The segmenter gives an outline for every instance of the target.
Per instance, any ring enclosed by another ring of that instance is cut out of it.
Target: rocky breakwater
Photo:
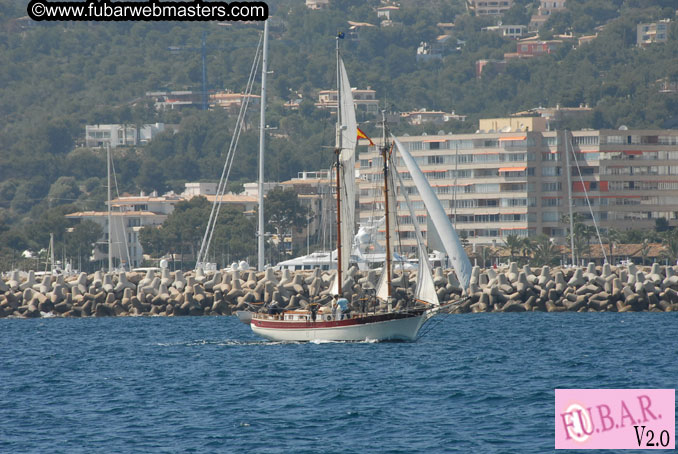
[[[317,270],[292,273],[287,270],[275,273],[271,268],[264,272],[228,270],[206,273],[200,270],[183,273],[164,269],[160,272],[101,273],[85,274],[69,277],[47,275],[37,278],[33,272],[21,275],[17,271],[0,280],[0,317],[32,317],[61,316],[66,317],[155,315],[160,316],[229,315],[238,310],[263,310],[261,303],[283,309],[304,309],[312,300],[328,306],[332,298],[330,291],[333,273]],[[450,311],[456,313],[480,312],[571,311],[678,311],[678,274],[673,267],[664,267],[654,264],[651,268],[598,266],[591,264],[585,268],[542,268],[533,270],[528,266],[520,268],[514,262],[504,271],[474,267],[466,299],[452,306]],[[385,303],[364,304],[373,294],[378,282],[378,274],[374,271],[361,272],[352,267],[342,283],[343,294],[350,299],[353,310],[385,311]],[[442,303],[459,300],[463,293],[454,273],[437,268],[433,274],[438,298]],[[393,281],[394,309],[403,309],[416,287],[416,271],[397,274]]]
[[[230,315],[237,310],[267,310],[271,305],[280,309],[304,309],[312,300],[328,308],[332,298],[330,287],[335,272],[315,270],[292,273],[288,270],[275,272],[272,268],[263,272],[234,270],[205,273],[200,269],[184,273],[180,271],[172,272],[164,269],[160,272],[149,271],[144,274],[134,272],[81,274],[66,278],[62,275],[37,277],[32,271],[26,274],[14,272],[8,277],[0,280],[0,317],[20,317],[25,318],[59,316],[63,317],[116,316],[149,316]],[[375,271],[359,272],[355,267],[350,269],[342,284],[343,295],[349,298],[353,310],[383,311],[387,309],[384,303],[364,303],[374,293],[379,277]],[[405,308],[407,294],[413,294],[416,284],[416,273],[402,273],[392,281],[395,309]],[[434,276],[441,301],[458,298],[462,291],[453,273],[445,273],[439,268]]]
[[[506,271],[500,272],[490,269],[484,271],[474,266],[469,293],[470,299],[453,310],[455,312],[518,312],[533,311],[562,312],[566,311],[587,312],[609,311],[616,312],[645,311],[664,312],[678,311],[678,275],[674,267],[654,264],[650,267],[639,267],[632,265],[625,267],[614,267],[607,264],[600,267],[591,263],[585,268],[551,268],[547,266],[533,271],[528,265],[521,268],[512,262]]]

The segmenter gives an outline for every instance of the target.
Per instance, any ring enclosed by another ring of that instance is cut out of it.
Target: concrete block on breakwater
[[[32,318],[44,316],[79,317],[86,316],[151,316],[230,315],[236,310],[261,310],[262,303],[284,309],[305,308],[312,300],[327,305],[331,300],[330,288],[333,273],[319,270],[294,272],[269,269],[263,272],[237,270],[172,272],[164,268],[161,272],[97,273],[66,277],[45,275],[38,280],[32,271],[24,275],[14,272],[0,280],[0,317],[17,317]],[[450,307],[449,311],[455,313],[547,311],[552,312],[646,311],[665,312],[678,310],[678,274],[674,268],[655,264],[649,267],[628,266],[624,267],[589,265],[583,268],[543,267],[533,270],[527,265],[520,268],[513,262],[504,270],[473,268],[469,290],[463,292],[456,276],[451,270],[435,269],[433,278],[440,303],[458,301],[462,295],[469,297]],[[342,287],[354,310],[361,310],[363,301],[373,294],[379,276],[373,269],[362,273],[354,267],[345,277]],[[393,284],[395,307],[403,307],[416,288],[417,272],[396,272]],[[380,310],[380,305],[373,303],[368,310]]]

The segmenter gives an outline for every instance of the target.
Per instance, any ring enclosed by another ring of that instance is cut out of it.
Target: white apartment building
[[[650,23],[642,23],[637,25],[637,45],[643,47],[655,43],[667,42],[669,31],[670,20],[667,19],[656,22]]]
[[[540,0],[540,6],[539,6],[536,14],[532,16],[529,26],[529,30],[534,31],[538,30],[550,17],[554,12],[561,12],[566,10],[566,0]]]
[[[601,230],[653,229],[657,218],[666,218],[672,226],[678,225],[678,130],[586,130],[570,132],[528,128],[518,129],[505,127],[506,119],[494,119],[487,122],[502,127],[471,134],[399,137],[400,142],[411,152],[426,175],[458,232],[473,244],[500,245],[508,235],[530,236],[545,234],[562,244],[566,241],[567,225],[562,221],[572,202],[574,212],[580,214],[587,224],[593,224],[591,210]],[[360,177],[360,221],[383,215],[382,190],[383,182],[381,157],[375,147],[369,147],[359,153]],[[398,162],[397,167],[405,182],[416,212],[416,219],[411,219],[402,194],[398,198],[398,226],[401,244],[407,253],[415,250],[413,222],[417,222],[423,231],[427,230],[427,213],[419,196],[402,164]],[[567,166],[565,160],[566,143],[570,156],[571,191],[568,191]],[[525,122],[529,119],[512,119],[512,123]]]
[[[500,15],[502,14],[513,6],[513,0],[467,0],[467,9],[473,11],[476,16],[489,15]]]
[[[518,39],[524,37],[527,31],[527,26],[523,25],[498,25],[496,26],[491,26],[482,28],[482,31],[495,32],[499,32],[502,36],[510,38]]]
[[[378,109],[379,101],[376,97],[376,91],[371,89],[361,89],[351,88],[354,103],[357,113],[362,113],[376,116],[378,113]],[[328,109],[335,112],[337,108],[337,90],[321,90],[318,95],[318,101],[315,105],[317,108]]]
[[[86,125],[85,138],[85,145],[88,147],[104,147],[108,145],[112,148],[120,146],[132,146],[143,145],[149,142],[158,134],[165,131],[165,123],[156,123],[154,124],[145,124],[138,128],[135,124],[112,124]]]

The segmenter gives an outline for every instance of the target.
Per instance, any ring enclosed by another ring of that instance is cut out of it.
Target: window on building
[[[598,145],[599,141],[599,140],[598,136],[577,136],[579,137],[574,137],[574,144],[579,145],[583,145],[587,146]]]
[[[546,211],[542,213],[542,221],[545,222],[557,222],[559,219],[559,213],[556,211],[550,212],[552,211]]]
[[[542,183],[542,192],[557,192],[562,191],[562,183],[560,182],[545,182],[547,183]]]
[[[542,170],[542,176],[560,176],[561,174],[561,167],[543,167]]]

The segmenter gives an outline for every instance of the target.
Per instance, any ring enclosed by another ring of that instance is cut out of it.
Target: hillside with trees
[[[335,0],[327,10],[309,11],[302,0],[269,0],[271,15],[279,20],[271,26],[268,124],[273,128],[268,144],[267,180],[277,181],[296,176],[298,171],[327,168],[332,154],[323,147],[333,142],[334,126],[329,112],[315,108],[318,90],[334,88],[334,35],[349,28],[347,20],[377,25],[358,28],[358,40],[346,39],[341,46],[353,86],[375,89],[383,109],[395,112],[424,108],[468,115],[468,121],[445,125],[445,131],[474,132],[478,118],[505,115],[540,106],[592,106],[591,115],[567,126],[578,128],[616,128],[623,124],[635,128],[678,127],[678,94],[659,92],[657,80],[678,81],[678,32],[675,0],[568,0],[568,11],[554,14],[538,32],[545,40],[567,33],[577,36],[598,34],[591,42],[579,46],[576,39],[566,40],[553,53],[538,58],[511,60],[503,73],[489,71],[477,79],[474,64],[479,59],[500,59],[517,48],[514,40],[481,30],[498,20],[468,14],[464,0],[403,1],[391,27],[380,27],[376,11],[380,1]],[[243,92],[262,27],[261,23],[95,22],[34,22],[24,19],[26,1],[10,0],[0,3],[0,77],[0,255],[15,256],[18,250],[45,248],[45,231],[35,235],[28,227],[58,211],[104,209],[106,167],[104,150],[82,147],[85,124],[142,124],[160,122],[177,126],[178,133],[165,132],[146,146],[117,148],[113,157],[121,192],[181,190],[185,181],[218,180],[237,115],[223,110],[156,110],[144,93],[154,90],[200,90],[202,74],[200,52],[170,52],[170,46],[199,47],[203,33],[210,48],[207,61],[209,89]],[[253,181],[257,175],[258,113],[251,110],[230,179],[235,182]],[[668,42],[639,49],[635,44],[637,23],[672,18]],[[440,60],[417,61],[416,48],[423,42],[433,42],[442,32],[439,22],[455,23],[450,32],[452,45]],[[503,23],[527,24],[539,1],[519,0],[504,16]],[[440,127],[393,125],[394,133],[436,132]],[[283,104],[302,95],[299,110],[288,110]],[[369,135],[375,133],[375,124],[369,118],[360,125]]]

